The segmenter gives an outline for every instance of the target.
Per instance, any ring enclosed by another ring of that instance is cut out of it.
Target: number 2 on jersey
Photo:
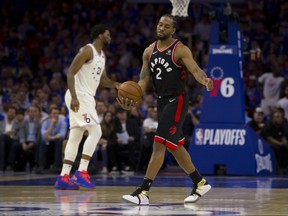
[[[155,69],[157,70],[156,79],[162,80],[162,77],[160,76],[162,71],[161,70],[160,68]]]

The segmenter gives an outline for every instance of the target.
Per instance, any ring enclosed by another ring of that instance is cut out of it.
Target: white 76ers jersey
[[[102,74],[103,71],[105,67],[105,56],[103,51],[100,52],[102,53],[98,53],[92,44],[86,44],[91,47],[93,51],[93,59],[92,59],[84,64],[82,66],[78,72],[75,76],[75,91],[78,92],[82,92],[87,93],[92,96],[95,96],[97,88],[98,88]]]

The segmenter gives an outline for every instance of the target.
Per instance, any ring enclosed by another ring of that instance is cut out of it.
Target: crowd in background
[[[111,79],[122,82],[128,80],[138,81],[144,49],[155,40],[155,25],[162,14],[171,12],[172,4],[139,4],[127,1],[97,0],[74,0],[68,1],[46,0],[42,1],[30,0],[1,1],[0,23],[0,170],[26,170],[25,160],[30,166],[30,170],[37,170],[38,174],[50,169],[59,172],[69,128],[68,115],[64,100],[64,94],[67,88],[66,75],[72,60],[80,47],[90,42],[89,32],[92,26],[100,22],[109,24],[112,40],[106,50],[108,75]],[[239,23],[242,34],[248,39],[247,51],[261,50],[260,58],[251,61],[250,55],[246,55],[243,67],[244,71],[247,118],[251,118],[256,129],[271,145],[277,156],[282,172],[288,171],[288,124],[288,2],[284,0],[249,0],[231,6],[239,15]],[[96,108],[102,122],[103,135],[91,162],[91,169],[104,172],[142,170],[146,169],[157,123],[155,103],[155,93],[152,84],[139,104],[129,112],[120,109],[116,101],[117,93],[115,89],[99,88],[95,97],[97,104]],[[207,4],[191,3],[189,7],[189,17],[181,20],[176,36],[188,44],[195,58],[202,68],[207,68],[210,28],[209,12],[214,8]],[[183,130],[187,140],[186,147],[188,147],[194,126],[199,123],[200,118],[203,87],[196,82],[192,76],[188,76],[187,87],[190,93],[191,102]],[[125,124],[130,140],[120,140],[122,131],[118,128],[119,124]],[[173,163],[167,158],[165,164]],[[101,160],[102,167],[97,167]]]

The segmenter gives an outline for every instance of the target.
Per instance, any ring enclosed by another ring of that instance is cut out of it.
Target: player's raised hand
[[[213,80],[210,78],[206,78],[204,84],[205,82],[204,86],[205,84],[207,91],[209,91],[213,90],[214,86],[213,84]]]

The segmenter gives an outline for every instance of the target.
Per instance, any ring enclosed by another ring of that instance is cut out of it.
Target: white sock
[[[90,160],[82,159],[81,159],[79,168],[77,169],[80,171],[87,171],[89,163]]]
[[[69,175],[71,171],[72,167],[73,166],[69,164],[65,164],[64,162],[60,176],[64,176],[65,174]]]

